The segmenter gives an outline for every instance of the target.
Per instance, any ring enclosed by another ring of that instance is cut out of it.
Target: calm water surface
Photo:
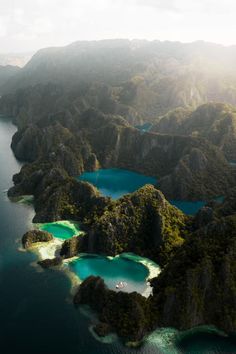
[[[79,180],[83,181],[87,181],[96,186],[100,191],[103,195],[111,197],[114,199],[117,199],[128,193],[131,193],[142,187],[146,184],[151,184],[156,185],[156,179],[152,177],[145,176],[141,174],[126,170],[115,168],[111,169],[101,169],[97,171],[93,172],[86,172],[79,176]]]
[[[100,256],[86,255],[70,263],[71,268],[78,276],[82,280],[86,279],[89,275],[99,276],[103,278],[106,284],[110,289],[115,290],[116,288],[116,284],[121,281],[126,282],[128,286],[125,286],[124,291],[129,292],[136,291],[143,294],[146,289],[147,291],[146,278],[148,277],[149,273],[148,269],[143,265],[137,262],[132,261],[121,257],[116,257],[112,259]]]
[[[131,193],[142,187],[146,184],[158,185],[158,181],[154,178],[130,171],[122,169],[112,168],[114,169],[101,169],[94,172],[86,172],[77,178],[80,180],[86,181],[96,186],[99,190],[104,196],[108,196],[116,200],[126,194]],[[202,208],[206,203],[205,201],[195,201],[197,202],[172,200],[171,203],[178,208],[188,215],[192,215],[196,214],[198,210]]]
[[[40,227],[41,230],[46,231],[52,234],[54,237],[65,240],[66,239],[70,238],[75,235],[75,232],[70,228],[66,226],[60,224],[52,223],[48,223],[43,225]]]

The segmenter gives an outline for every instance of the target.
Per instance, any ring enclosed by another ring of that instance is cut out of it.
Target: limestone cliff
[[[41,121],[41,123],[28,125],[14,135],[12,147],[17,157],[30,161],[34,159],[35,163],[30,167],[23,169],[21,174],[22,180],[25,172],[29,169],[44,170],[44,165],[49,164],[54,168],[65,170],[70,175],[79,175],[84,171],[95,170],[100,166],[104,168],[117,167],[128,169],[157,177],[160,189],[171,199],[182,199],[193,200],[206,199],[225,193],[234,183],[234,178],[228,165],[222,153],[202,138],[164,135],[153,133],[143,133],[132,127],[121,116],[105,115],[98,111],[91,109],[72,119],[68,126],[65,116],[54,117],[55,121]]]
[[[132,252],[152,258],[159,264],[165,265],[177,248],[181,246],[188,232],[188,224],[191,220],[177,209],[169,204],[161,192],[149,184],[134,193],[124,197],[108,205],[100,217],[95,217],[92,221],[88,219],[88,232],[83,238],[80,250],[84,252],[108,254],[113,256],[124,252]]]
[[[110,331],[115,331],[122,338],[126,341],[138,341],[142,339],[146,333],[150,330],[148,318],[146,316],[148,312],[148,305],[145,298],[135,292],[130,294],[122,292],[117,293],[108,289],[101,278],[91,276],[82,283],[74,298],[75,305],[85,304],[89,304],[93,309],[99,313],[99,320],[107,325]]]
[[[211,324],[227,332],[236,331],[236,305],[235,301],[236,291],[235,263],[236,241],[236,220],[235,216],[230,216],[209,224],[192,235],[177,252],[175,256],[159,276],[154,283],[154,295],[152,300],[158,311],[158,326],[171,326],[181,329],[189,328],[203,324]]]
[[[160,119],[158,123],[153,126],[152,131],[158,132],[164,134],[186,135],[205,138],[213,144],[219,147],[229,161],[233,161],[236,160],[236,111],[235,107],[228,104],[218,103],[208,103],[199,107],[194,111],[190,112],[190,110],[178,109],[169,113]]]

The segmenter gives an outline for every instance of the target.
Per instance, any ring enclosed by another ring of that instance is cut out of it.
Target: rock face
[[[118,335],[127,341],[140,341],[148,331],[147,325],[148,321],[145,314],[145,298],[135,292],[130,294],[122,292],[115,292],[107,289],[103,280],[99,277],[95,277],[91,276],[84,281],[80,286],[74,298],[75,305],[84,304],[88,304],[99,313],[99,318],[103,324],[95,327],[95,331],[98,331],[99,335],[107,334],[107,331],[116,331]]]
[[[61,256],[65,258],[70,258],[74,257],[78,255],[80,249],[81,239],[82,236],[75,236],[67,240],[65,240],[62,246],[60,253]]]
[[[110,325],[106,323],[98,323],[94,328],[95,333],[99,336],[102,337],[106,336],[111,333],[112,329]]]
[[[24,234],[22,238],[22,243],[24,248],[30,248],[34,243],[41,242],[48,242],[52,240],[53,240],[53,235],[45,231],[37,230],[31,230]]]
[[[201,229],[191,236],[178,251],[175,256],[156,280],[155,284],[153,301],[158,310],[158,326],[171,326],[181,329],[185,329],[204,324],[212,324],[221,329],[227,332],[236,331],[236,318],[235,313],[236,305],[235,301],[236,291],[235,261],[236,243],[236,221],[235,214],[212,223]]]
[[[200,229],[200,228],[205,226],[214,220],[214,210],[210,207],[206,206],[202,208],[201,208],[196,215],[194,219],[194,224],[196,228],[196,229]]]
[[[158,123],[153,126],[152,131],[158,132],[164,134],[171,134],[203,137],[221,149],[228,161],[232,161],[236,160],[236,112],[235,107],[221,103],[208,103],[199,107],[194,111],[190,112],[182,109],[178,109],[165,115]]]
[[[68,176],[67,172],[63,169],[54,167],[51,163],[35,162],[35,163],[26,165],[22,168],[21,172],[13,177],[15,184],[8,192],[8,196],[12,198],[27,194],[34,194],[34,203],[36,214],[34,218],[34,222],[50,222],[60,220],[80,220],[95,209],[97,213],[104,208],[107,199],[100,196],[98,190],[91,185],[85,182],[81,182]]]
[[[42,133],[38,127],[34,125],[30,125],[25,131],[18,131],[13,137],[11,146],[14,151],[15,155],[19,160],[30,161],[34,161],[40,156],[40,152],[42,148],[41,141],[42,137]],[[29,149],[29,146],[31,146],[31,149]]]
[[[62,263],[62,258],[60,257],[56,257],[52,259],[47,259],[39,261],[38,262],[38,263],[41,267],[46,269],[47,268],[48,268],[61,265]]]
[[[0,93],[1,95],[4,89],[4,85],[6,85],[6,83],[20,71],[20,68],[18,66],[8,65],[1,65],[1,57],[0,60]]]

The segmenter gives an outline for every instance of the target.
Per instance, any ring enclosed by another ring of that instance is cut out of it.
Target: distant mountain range
[[[63,90],[63,100],[66,96],[76,110],[80,110],[84,107],[91,107],[109,110],[109,113],[126,115],[129,121],[136,124],[152,121],[174,108],[188,106],[194,109],[209,101],[225,102],[236,105],[236,46],[229,47],[203,42],[197,42],[185,44],[179,42],[134,40],[103,40],[105,41],[81,42],[76,42],[64,47],[47,48],[38,51],[26,65],[12,77],[8,81],[1,90],[1,93],[7,93],[32,86],[52,84]]]

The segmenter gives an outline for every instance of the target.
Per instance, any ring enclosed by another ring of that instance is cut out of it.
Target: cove
[[[121,281],[127,284],[121,291],[128,292],[138,291],[141,294],[150,293],[151,289],[147,284],[147,279],[150,275],[148,268],[141,263],[133,261],[132,259],[127,258],[124,256],[108,257],[97,255],[93,255],[85,254],[76,259],[69,263],[69,267],[78,277],[82,281],[91,275],[95,276],[99,276],[103,278],[105,282],[109,289],[116,291],[116,285]],[[159,267],[156,265],[157,269]]]
[[[36,225],[40,230],[49,232],[50,233],[56,238],[60,239],[65,240],[81,233],[78,223],[76,223],[69,221],[59,221],[57,222],[40,224]]]

